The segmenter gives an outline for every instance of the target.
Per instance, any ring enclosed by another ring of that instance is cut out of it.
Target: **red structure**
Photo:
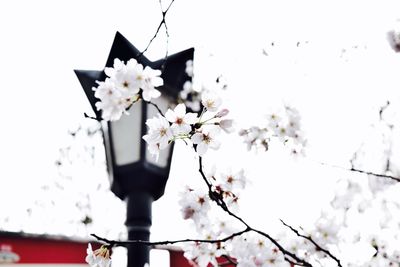
[[[36,264],[43,264],[47,267],[59,266],[78,267],[88,266],[85,261],[87,245],[89,241],[96,250],[96,242],[82,239],[73,239],[59,236],[39,235],[22,233],[0,232],[0,267],[11,267],[19,265],[28,266],[39,266]],[[170,257],[170,267],[194,267],[184,257],[182,252],[175,248],[170,250],[168,247],[160,247],[160,249],[169,251]]]
[[[9,265],[12,266],[20,264],[24,264],[24,266],[28,266],[31,264],[46,264],[47,267],[56,266],[61,264],[64,266],[88,266],[85,262],[87,244],[88,240],[68,239],[62,237],[41,235],[35,235],[22,233],[0,232],[0,265],[5,267]]]

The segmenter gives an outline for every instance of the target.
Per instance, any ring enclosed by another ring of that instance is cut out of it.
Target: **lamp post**
[[[147,131],[145,121],[158,113],[157,109],[152,105],[142,100],[132,105],[129,111],[130,115],[123,114],[120,120],[109,122],[102,122],[102,126],[108,171],[110,177],[111,191],[121,199],[127,201],[127,214],[126,223],[129,239],[148,241],[150,236],[150,228],[152,223],[151,214],[152,202],[160,198],[164,192],[170,168],[172,152],[172,146],[162,151],[157,162],[146,148],[146,144],[142,137]],[[183,84],[190,79],[185,70],[187,61],[193,59],[194,48],[192,48],[153,62],[144,57],[127,39],[117,32],[105,67],[111,67],[115,58],[126,61],[134,57],[140,64],[159,70],[163,65],[162,77],[165,85],[157,88],[163,95],[153,101],[164,113],[168,107],[176,101],[179,91],[183,89]],[[92,71],[74,70],[98,119],[102,118],[100,112],[96,109],[95,104],[98,100],[94,96],[92,88],[97,86],[96,80],[103,81],[106,77],[104,71]],[[149,247],[141,244],[133,244],[128,246],[128,267],[140,267],[149,262]]]

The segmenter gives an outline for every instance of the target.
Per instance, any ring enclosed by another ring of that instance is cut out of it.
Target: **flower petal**
[[[202,142],[197,146],[196,150],[199,155],[199,156],[203,156],[206,152],[208,148],[208,145],[203,142]]]

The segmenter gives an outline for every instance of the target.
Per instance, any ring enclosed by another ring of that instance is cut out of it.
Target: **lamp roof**
[[[191,79],[186,73],[186,62],[189,60],[193,60],[194,48],[188,49],[158,60],[156,61],[151,61],[147,58],[119,32],[116,32],[114,40],[106,63],[106,67],[112,67],[115,57],[125,62],[132,58],[136,59],[141,64],[145,67],[148,66],[154,69],[159,69],[163,68],[161,76],[164,81],[164,85],[156,89],[167,95],[176,99],[180,91],[183,90],[183,84],[187,81]],[[97,86],[96,81],[103,81],[106,77],[104,71],[90,70],[74,70],[82,86],[95,114],[97,119],[101,119],[101,112],[96,109],[95,104],[98,100],[94,95],[93,87]]]

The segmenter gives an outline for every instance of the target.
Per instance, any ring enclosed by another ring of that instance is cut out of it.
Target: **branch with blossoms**
[[[184,218],[198,219],[202,208],[206,207],[207,198],[215,203],[231,217],[242,223],[246,228],[245,230],[234,232],[224,238],[214,238],[210,236],[206,239],[191,239],[172,241],[146,242],[138,240],[126,241],[127,242],[107,240],[94,235],[98,239],[107,243],[106,247],[128,244],[130,242],[150,245],[189,242],[195,242],[194,249],[186,254],[189,258],[193,259],[201,266],[205,266],[209,263],[216,265],[216,256],[228,255],[235,258],[239,265],[246,260],[239,253],[229,252],[220,244],[228,241],[237,242],[246,242],[248,237],[237,238],[250,231],[265,238],[271,243],[267,247],[262,239],[258,241],[259,246],[257,255],[252,258],[253,263],[262,262],[281,262],[284,267],[283,262],[303,266],[312,266],[309,262],[286,249],[275,239],[268,234],[251,226],[242,218],[232,212],[227,203],[235,203],[238,199],[237,194],[233,193],[234,185],[243,189],[245,185],[245,178],[241,172],[237,175],[228,175],[224,183],[215,184],[216,179],[214,175],[207,177],[203,169],[202,159],[209,149],[218,149],[220,145],[218,137],[222,131],[229,133],[233,131],[233,119],[224,119],[230,112],[226,109],[221,109],[222,100],[215,92],[209,91],[203,93],[201,97],[202,110],[200,114],[187,112],[185,104],[179,104],[173,109],[168,109],[164,115],[157,105],[150,100],[158,97],[162,94],[155,88],[163,84],[160,71],[149,68],[145,68],[134,59],[129,60],[126,64],[115,58],[113,67],[104,69],[107,76],[105,82],[97,81],[99,87],[93,88],[95,95],[100,101],[96,103],[96,107],[102,111],[102,119],[107,120],[118,120],[136,102],[141,99],[155,106],[159,112],[157,116],[146,121],[148,133],[142,137],[147,142],[150,153],[157,158],[161,150],[165,149],[172,141],[183,140],[186,144],[191,144],[199,159],[199,172],[208,189],[207,197],[195,197],[193,201],[185,204],[184,211]],[[211,248],[206,244],[214,244]],[[190,189],[187,193],[194,191]],[[294,126],[294,122],[289,125]]]
[[[312,239],[312,237],[301,234],[298,230],[284,222],[285,221],[281,220],[282,224],[287,227],[298,236],[308,240],[309,241],[316,247],[316,249],[321,251],[328,255],[330,257],[337,262],[338,266],[342,267],[340,260],[333,255],[332,255],[330,251],[323,248]]]
[[[279,249],[279,251],[283,253],[285,257],[285,259],[292,263],[292,261],[286,257],[287,256],[295,260],[297,265],[308,266],[313,266],[297,256],[284,248],[279,242],[266,233],[260,230],[254,228],[249,225],[245,220],[234,213],[230,210],[224,199],[224,194],[228,192],[223,191],[220,187],[215,187],[211,183],[207,181],[207,178],[203,171],[202,158],[203,157],[199,156],[199,171],[203,179],[208,187],[208,191],[210,199],[216,203],[220,207],[228,214],[232,217],[239,221],[246,226],[247,229],[260,235],[265,237]]]
[[[359,167],[356,167],[356,163],[361,147],[355,152],[350,160],[350,168],[334,165],[323,162],[318,162],[322,165],[334,168],[341,169],[346,171],[359,173],[378,178],[384,178],[390,180],[394,182],[400,182],[400,177],[395,175],[387,174],[383,172],[391,173],[391,156],[392,158],[391,151],[391,140],[388,140],[389,144],[385,154],[385,162],[386,160],[385,166],[381,173],[364,170]],[[385,120],[385,114],[391,106],[391,102],[386,100],[386,103],[380,107],[378,112],[379,116],[379,124],[382,124],[386,130],[392,134],[394,128],[394,124]]]
[[[157,241],[149,242],[151,241],[135,240],[121,241],[111,240],[101,237],[95,234],[90,234],[99,241],[104,242],[109,249],[115,246],[125,246],[131,244],[140,244],[149,246],[154,247],[160,245],[169,245],[174,244],[191,242],[200,243],[223,243],[234,238],[234,237],[239,236],[247,232],[251,231],[251,229],[247,228],[246,229],[232,234],[226,237],[219,239],[185,239],[173,240]]]
[[[400,180],[398,168],[394,165],[396,152],[394,150],[396,142],[394,138],[399,135],[395,133],[397,120],[396,113],[399,107],[393,107],[391,102],[387,101],[379,110],[379,122],[371,127],[378,130],[377,135],[379,144],[383,145],[382,150],[383,164],[378,165],[382,169],[382,173],[364,170],[359,164],[363,162],[359,157],[378,154],[375,146],[372,151],[364,150],[368,143],[364,143],[351,159],[349,168],[320,162],[316,163],[326,166],[343,170],[352,173],[365,174],[368,179],[354,180],[350,177],[340,179],[334,196],[315,224],[309,232],[302,234],[296,229],[282,222],[286,226],[292,230],[297,236],[302,236],[310,241],[318,241],[313,245],[318,249],[312,253],[317,254],[327,247],[341,250],[342,246],[361,244],[375,252],[370,254],[370,258],[366,257],[365,263],[355,259],[346,259],[353,264],[347,266],[398,266],[400,255],[398,248],[399,236],[393,233],[397,232],[400,221],[396,215],[400,210],[400,205],[393,194],[398,195],[398,188],[397,184]],[[249,149],[268,150],[268,143],[276,139],[285,144],[293,142],[289,139],[296,136],[285,132],[293,132],[290,128],[290,123],[294,115],[273,113],[268,116],[267,127],[253,127],[240,131]],[[364,214],[367,216],[373,214],[373,223],[379,228],[373,228],[373,235],[364,229],[360,229],[359,225],[353,225],[348,222],[355,218],[359,221],[365,220]],[[331,254],[333,259],[336,258],[328,249],[327,254]],[[350,231],[354,231],[355,236],[351,237]],[[390,238],[386,235],[390,233]]]
[[[273,112],[267,115],[267,124],[263,127],[253,126],[249,128],[240,130],[238,135],[242,136],[244,142],[249,150],[256,149],[254,150],[266,151],[269,149],[269,145],[272,141],[276,141],[283,143],[290,150],[290,154],[295,155],[299,155],[304,154],[304,148],[306,145],[307,141],[301,128],[300,113],[294,108],[287,105],[284,108],[284,112]]]

